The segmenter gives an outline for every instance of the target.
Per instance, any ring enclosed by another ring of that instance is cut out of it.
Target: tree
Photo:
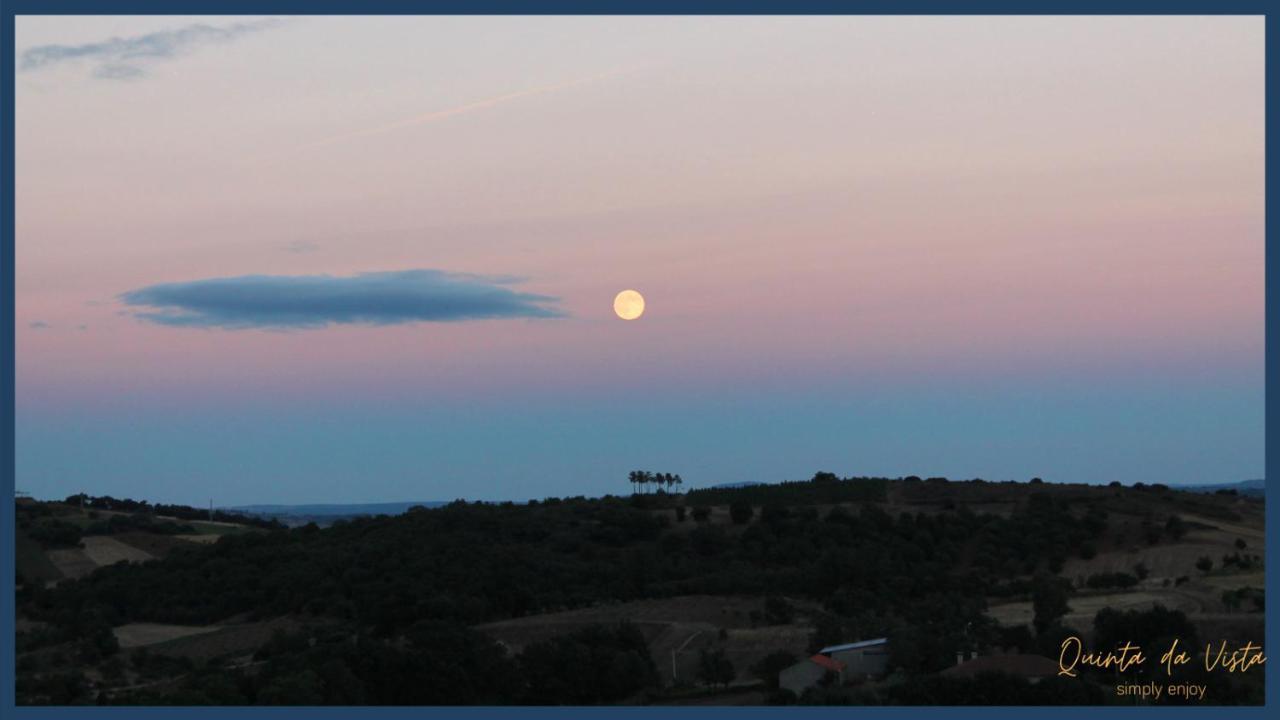
[[[777,689],[778,685],[779,675],[782,671],[794,664],[797,660],[793,654],[784,650],[777,650],[764,657],[750,668],[750,672],[764,684],[766,688]]]
[[[740,525],[745,524],[750,521],[753,514],[753,509],[750,503],[738,500],[730,504],[730,516],[733,523]]]
[[[528,705],[616,703],[658,682],[658,675],[643,636],[633,625],[623,623],[616,626],[591,625],[567,635],[561,635],[529,645],[519,657],[519,664],[527,685],[525,701]]]
[[[298,672],[276,678],[263,688],[258,697],[258,703],[266,705],[320,705],[324,699],[320,678],[311,669],[305,669]]]
[[[1032,591],[1034,616],[1033,623],[1038,633],[1042,633],[1070,610],[1067,600],[1070,589],[1070,585],[1060,577],[1041,572],[1034,578]]]
[[[1212,569],[1214,564],[1212,559],[1206,556],[1202,556],[1195,562],[1195,567],[1203,573],[1208,574]]]
[[[825,471],[819,471],[814,474],[811,481],[815,483],[834,483],[840,479],[833,473]]]
[[[733,666],[721,648],[710,651],[704,649],[700,652],[698,673],[697,674],[698,679],[706,684],[726,686],[733,681],[735,674]]]

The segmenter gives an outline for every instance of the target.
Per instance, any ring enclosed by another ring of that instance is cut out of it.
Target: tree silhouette
[[[675,487],[683,484],[683,480],[679,475],[666,472],[655,473],[650,471],[635,470],[628,473],[628,479],[632,486],[632,494],[646,492],[647,488],[651,486],[657,491],[669,492]]]
[[[1034,617],[1033,623],[1038,633],[1043,633],[1063,616],[1071,610],[1068,604],[1069,585],[1059,577],[1045,573],[1040,573],[1034,578],[1032,588]]]

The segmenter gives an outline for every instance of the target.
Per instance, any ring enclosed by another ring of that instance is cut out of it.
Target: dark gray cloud
[[[235,329],[297,329],[320,328],[335,324],[387,325],[420,322],[447,322],[495,318],[549,318],[565,316],[555,305],[557,298],[515,291],[508,286],[520,282],[518,278],[460,274],[428,269],[365,273],[352,276],[246,276],[154,285],[124,293],[119,297],[124,303],[141,309],[130,313],[143,320],[168,326]]]
[[[174,29],[127,37],[114,37],[103,41],[76,45],[49,44],[30,48],[22,53],[19,60],[19,70],[29,71],[69,61],[87,61],[95,63],[92,76],[103,79],[126,80],[141,78],[147,74],[146,65],[180,56],[199,46],[232,41],[240,36],[277,26],[281,21],[274,19],[263,19],[220,26],[194,24]]]
[[[33,321],[28,324],[29,329],[47,329],[51,328],[51,325],[44,321]]]

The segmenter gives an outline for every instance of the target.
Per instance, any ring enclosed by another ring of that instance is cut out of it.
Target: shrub
[[[758,662],[750,667],[750,671],[752,675],[762,681],[765,687],[771,690],[776,690],[778,686],[779,673],[794,664],[797,660],[793,654],[784,650],[777,650],[764,657]]]
[[[704,649],[700,654],[697,678],[706,684],[726,686],[733,681],[735,674],[733,666],[722,649],[708,651]]]

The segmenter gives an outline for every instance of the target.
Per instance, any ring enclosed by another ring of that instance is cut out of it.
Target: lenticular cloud
[[[390,325],[420,322],[448,322],[500,318],[553,318],[565,315],[556,306],[556,297],[520,292],[509,287],[520,279],[454,273],[430,269],[364,273],[351,276],[277,276],[255,275],[153,285],[124,293],[119,297],[125,304],[138,308],[132,314],[142,320],[167,326],[236,329],[315,329],[337,324]]]

